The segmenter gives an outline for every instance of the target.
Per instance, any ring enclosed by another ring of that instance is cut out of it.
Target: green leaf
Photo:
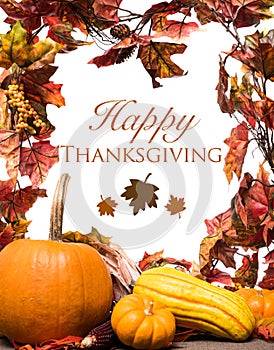
[[[27,34],[26,30],[22,28],[20,22],[16,22],[13,26],[11,30],[6,34],[0,34],[1,45],[0,48],[0,66],[1,66],[7,69],[11,67],[13,63],[16,63],[19,67],[24,68],[32,66],[40,67],[50,63],[54,62],[55,56],[62,48],[63,46],[59,44],[48,38],[44,40],[38,42],[33,45],[29,45],[27,42]]]

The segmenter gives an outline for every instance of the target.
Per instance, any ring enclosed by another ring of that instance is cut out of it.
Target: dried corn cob
[[[85,348],[87,348],[97,350],[107,350],[111,349],[111,347],[115,346],[118,342],[117,338],[111,326],[111,322],[110,321],[106,321],[106,322],[102,324],[91,330],[87,336],[82,340],[81,345]]]

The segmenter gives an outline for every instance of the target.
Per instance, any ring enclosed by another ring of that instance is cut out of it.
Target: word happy
[[[124,131],[132,131],[133,133],[129,142],[133,143],[136,138],[142,134],[146,133],[147,142],[150,143],[160,134],[163,141],[167,143],[172,143],[178,141],[189,130],[193,128],[198,124],[200,120],[196,121],[195,115],[188,119],[186,115],[180,116],[172,115],[173,107],[170,107],[167,112],[161,112],[164,114],[159,116],[159,110],[156,114],[156,107],[146,106],[148,110],[144,111],[143,115],[139,114],[131,114],[127,112],[129,107],[136,105],[138,101],[132,100],[128,101],[124,100],[116,100],[114,101],[107,101],[100,104],[94,110],[96,116],[100,118],[99,121],[89,126],[90,131],[97,131],[105,127],[107,127],[113,131],[123,130]],[[166,132],[168,131],[172,132],[168,135]]]

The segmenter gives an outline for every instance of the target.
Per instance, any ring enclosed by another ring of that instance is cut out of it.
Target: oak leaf
[[[185,204],[184,198],[179,198],[175,197],[172,195],[170,195],[169,203],[165,206],[170,213],[170,215],[173,215],[178,214],[179,216],[180,219],[181,217],[180,213],[186,209]]]
[[[115,208],[117,205],[117,203],[109,197],[108,197],[104,199],[101,196],[102,201],[97,204],[97,206],[99,209],[100,216],[105,215],[107,215],[106,214],[111,216],[114,217]]]
[[[153,207],[157,208],[157,204],[156,201],[158,197],[155,193],[159,188],[152,184],[146,182],[151,173],[149,173],[144,182],[140,180],[136,179],[130,179],[131,185],[124,188],[126,191],[121,194],[121,197],[125,197],[126,201],[131,199],[130,206],[133,206],[133,213],[134,215],[138,214],[139,210],[145,210],[146,204],[150,207],[149,208]]]
[[[20,22],[16,22],[10,31],[6,34],[0,34],[1,41],[0,54],[0,66],[7,69],[11,67],[13,63],[16,63],[19,67],[24,68],[31,67],[38,67],[54,62],[55,56],[61,49],[63,46],[55,42],[52,39],[48,38],[42,41],[39,41],[33,45],[28,45],[26,35],[27,34],[26,30],[22,28]]]
[[[28,175],[32,183],[32,188],[37,188],[46,179],[48,172],[53,165],[59,161],[58,152],[58,148],[51,145],[49,141],[41,141],[37,142],[32,142],[31,148],[27,147],[21,147],[20,163],[19,167],[21,175]]]

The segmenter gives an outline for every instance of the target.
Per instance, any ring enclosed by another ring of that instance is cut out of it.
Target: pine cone
[[[128,25],[124,24],[120,24],[116,25],[110,29],[110,33],[114,38],[119,39],[123,39],[129,36],[130,34],[130,29]]]
[[[137,45],[133,45],[128,47],[120,49],[120,50],[115,63],[118,64],[125,62],[125,61],[131,57],[137,47]]]

